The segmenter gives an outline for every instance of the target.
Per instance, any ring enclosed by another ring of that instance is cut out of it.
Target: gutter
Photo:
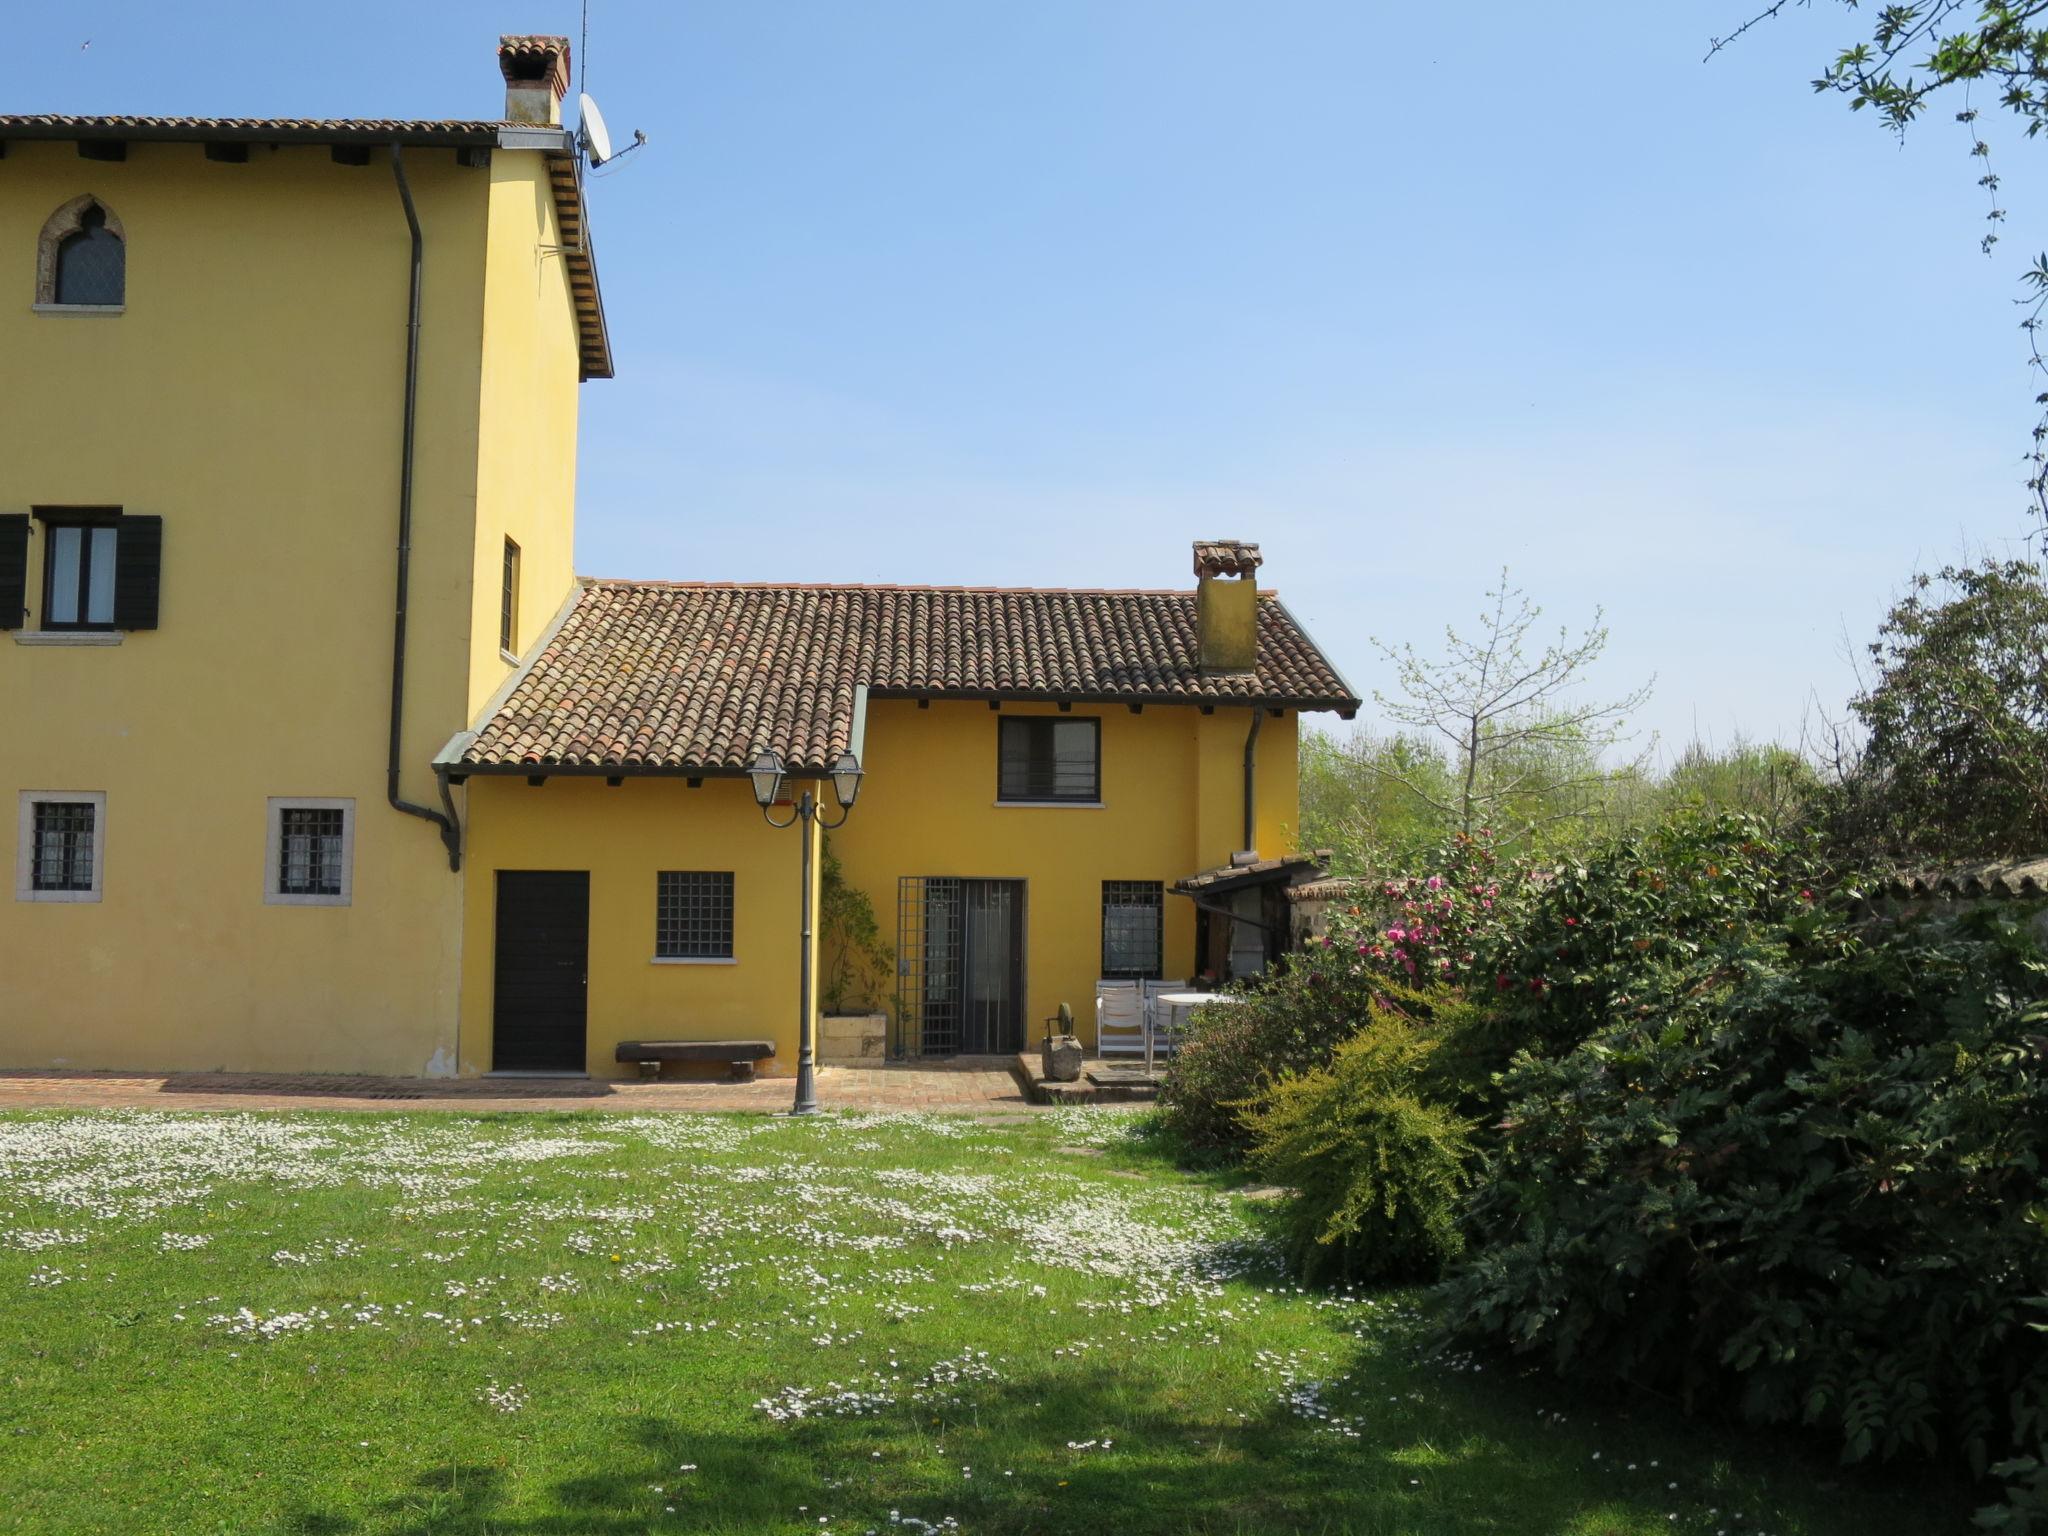
[[[411,246],[401,472],[399,496],[393,655],[387,765],[387,800],[394,810],[432,822],[439,828],[452,871],[461,869],[461,839],[447,771],[437,767],[436,774],[442,811],[403,800],[400,791],[401,751],[408,616],[410,545],[412,520],[423,260],[423,235],[405,173],[401,146],[394,141],[390,146],[391,165],[409,229]]]
[[[1256,748],[1264,716],[1264,709],[1254,708],[1251,713],[1251,724],[1245,741],[1243,773],[1243,837],[1242,849],[1256,854],[1255,821]]]

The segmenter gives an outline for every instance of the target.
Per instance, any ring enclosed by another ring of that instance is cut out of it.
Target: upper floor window
[[[1101,797],[1100,770],[1100,721],[1093,718],[1010,717],[999,720],[999,801],[1099,804]]]
[[[46,540],[42,624],[48,630],[114,629],[118,513],[93,511],[43,513]]]
[[[98,637],[78,643],[112,643],[117,637],[108,632],[157,629],[163,541],[161,516],[126,514],[118,507],[59,507],[38,507],[29,513],[0,513],[0,631],[22,629],[40,598],[36,629],[57,637],[100,631]],[[41,545],[40,582],[31,558],[33,545]],[[31,538],[33,524],[40,524],[40,536]]]
[[[125,232],[118,219],[95,198],[86,194],[67,203],[50,216],[43,229],[38,254],[36,302],[40,305],[76,308],[117,309],[125,305]]]

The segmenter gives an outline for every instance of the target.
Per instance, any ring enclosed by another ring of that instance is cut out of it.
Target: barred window
[[[278,887],[281,894],[306,895],[339,895],[341,891],[341,863],[344,822],[341,810],[288,808],[281,811]]]
[[[1100,721],[1093,718],[1010,717],[999,721],[999,801],[1094,803],[1100,801]]]
[[[31,888],[38,891],[89,892],[93,887],[94,844],[97,815],[95,806],[88,802],[37,801],[34,807],[34,838],[32,858]]]
[[[716,960],[733,958],[734,875],[730,872],[688,872],[666,871],[658,873],[656,958],[672,960]]]
[[[98,902],[101,897],[106,795],[96,792],[27,791],[20,794],[17,849],[16,899],[41,902]]]
[[[269,803],[265,897],[267,903],[287,905],[348,905],[352,898],[352,854],[354,803],[351,799],[273,799]]]
[[[1107,979],[1161,979],[1163,964],[1163,882],[1114,880],[1102,882],[1102,978]]]

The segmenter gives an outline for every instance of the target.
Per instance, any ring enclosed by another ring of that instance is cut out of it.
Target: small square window
[[[666,871],[658,873],[656,960],[715,961],[733,959],[734,874],[727,872],[684,872]]]
[[[352,899],[354,800],[273,798],[268,801],[265,890],[266,904],[348,906]]]
[[[1102,882],[1102,978],[1160,980],[1163,966],[1163,882],[1111,880]]]
[[[17,850],[17,900],[37,902],[96,902],[101,899],[105,824],[105,794],[96,792],[26,792],[20,795]]]

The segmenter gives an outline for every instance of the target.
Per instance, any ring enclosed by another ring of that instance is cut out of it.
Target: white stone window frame
[[[344,907],[352,905],[356,819],[356,800],[351,797],[269,797],[266,802],[266,827],[263,886],[265,905],[312,907]],[[282,812],[289,810],[339,810],[343,816],[340,889],[337,894],[286,892],[280,888],[280,858],[282,850]]]
[[[105,792],[54,791],[25,790],[20,793],[18,815],[16,900],[23,902],[76,904],[101,902],[103,893],[107,817]],[[92,869],[90,890],[41,890],[34,888],[35,810],[38,803],[87,804],[94,808]]]

